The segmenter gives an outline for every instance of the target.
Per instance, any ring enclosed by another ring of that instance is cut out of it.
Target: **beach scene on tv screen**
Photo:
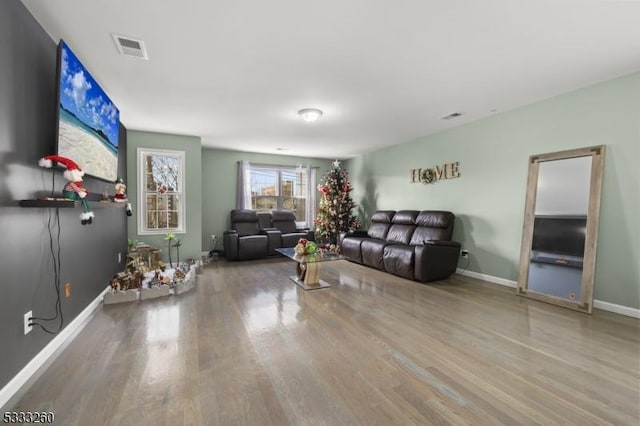
[[[58,138],[58,155],[73,159],[86,174],[112,181],[117,180],[119,112],[110,99],[64,42],[61,43],[60,81],[59,129]]]

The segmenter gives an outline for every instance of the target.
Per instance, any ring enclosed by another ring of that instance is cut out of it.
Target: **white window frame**
[[[141,148],[137,148],[138,180],[137,184],[138,194],[138,220],[137,233],[140,235],[163,235],[169,232],[178,234],[182,234],[186,233],[186,206],[185,201],[186,197],[184,179],[185,181],[185,151],[180,151],[159,149]],[[177,158],[179,166],[177,179],[178,211],[178,228],[150,229],[146,227],[147,207],[146,203],[147,199],[146,170],[145,158],[150,155],[155,156],[168,156]]]
[[[298,166],[259,164],[249,163],[249,180],[251,180],[251,173],[258,170],[273,171],[277,172],[276,180],[276,184],[278,195],[274,195],[273,197],[277,198],[277,206],[276,210],[282,210],[283,195],[281,194],[282,188],[281,184],[282,172],[297,172]],[[315,188],[308,188],[305,195],[305,203],[310,206],[310,211],[305,211],[305,221],[296,221],[296,226],[313,228],[313,219],[315,216],[315,205],[310,204],[315,202],[315,197],[313,197]],[[305,171],[307,174],[311,173],[311,169]]]

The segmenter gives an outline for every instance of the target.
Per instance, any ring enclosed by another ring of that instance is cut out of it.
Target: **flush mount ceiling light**
[[[306,108],[298,111],[298,115],[306,122],[314,122],[318,120],[323,114],[322,110],[311,108]]]

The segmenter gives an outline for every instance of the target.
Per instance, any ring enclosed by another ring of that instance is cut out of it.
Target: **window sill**
[[[182,235],[186,234],[186,230],[182,229],[165,229],[161,230],[138,230],[137,235],[165,235],[168,233],[172,233],[178,235],[178,234]]]

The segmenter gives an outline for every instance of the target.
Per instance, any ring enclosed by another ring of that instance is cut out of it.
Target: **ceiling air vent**
[[[449,114],[442,117],[440,118],[444,120],[449,120],[457,118],[461,116],[463,114],[459,112],[456,112]]]
[[[117,47],[119,52],[124,55],[136,57],[136,58],[148,60],[148,57],[144,43],[142,40],[134,39],[130,37],[123,36],[115,34],[112,34],[115,43]]]

